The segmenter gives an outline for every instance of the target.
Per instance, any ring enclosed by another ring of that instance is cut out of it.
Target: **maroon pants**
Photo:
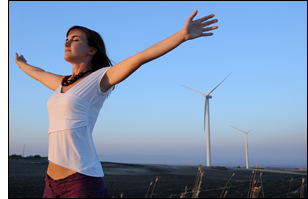
[[[43,198],[110,198],[109,192],[104,182],[103,177],[93,177],[78,173],[73,173],[75,174],[70,175],[65,178],[57,180],[54,180],[46,174],[45,181],[45,188]]]

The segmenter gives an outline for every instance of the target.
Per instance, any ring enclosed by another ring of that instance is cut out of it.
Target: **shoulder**
[[[98,69],[92,73],[96,73],[99,77],[100,74],[102,78],[103,76],[109,68],[112,68],[109,66],[105,66],[107,67],[103,67],[99,69]]]
[[[112,86],[109,81],[108,74],[107,76],[107,72],[111,67],[112,66],[107,66],[109,67],[106,67],[99,69],[101,74],[100,85],[101,92],[105,93],[106,92],[112,87]]]

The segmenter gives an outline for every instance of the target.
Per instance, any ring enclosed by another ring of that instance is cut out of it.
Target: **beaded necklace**
[[[67,86],[75,82],[86,74],[86,73],[91,72],[93,71],[91,70],[87,70],[89,71],[82,72],[72,78],[73,79],[68,80],[69,77],[70,79],[71,75],[69,76],[65,76],[62,80],[61,84],[63,85],[61,86]]]

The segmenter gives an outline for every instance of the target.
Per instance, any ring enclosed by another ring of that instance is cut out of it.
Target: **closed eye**
[[[78,36],[72,36],[71,40],[72,38],[73,40],[74,38],[76,39],[72,41],[80,41],[75,37],[80,37]],[[69,39],[66,39],[66,43],[68,40]]]
[[[67,42],[69,40],[67,39],[64,41]],[[78,40],[72,40],[75,41],[80,41]]]

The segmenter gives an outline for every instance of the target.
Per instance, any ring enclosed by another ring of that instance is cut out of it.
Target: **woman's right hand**
[[[23,56],[23,55],[18,56],[17,52],[16,54],[15,52],[15,61],[17,65],[20,65],[18,64],[22,62],[23,63],[27,63],[27,61]]]

